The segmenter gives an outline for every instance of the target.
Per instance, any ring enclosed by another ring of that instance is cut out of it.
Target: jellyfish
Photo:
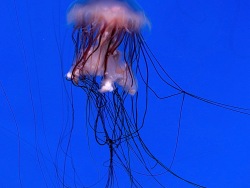
[[[95,138],[98,144],[102,146],[106,146],[109,150],[108,180],[105,187],[112,187],[115,183],[115,164],[118,162],[123,167],[130,178],[130,182],[131,186],[142,187],[141,183],[134,177],[130,162],[131,158],[127,153],[133,153],[137,159],[142,165],[150,176],[161,185],[156,176],[150,169],[152,168],[145,163],[144,154],[147,154],[150,159],[174,176],[188,183],[198,187],[202,186],[183,178],[172,171],[155,157],[146,146],[140,136],[140,131],[144,124],[147,111],[147,106],[148,90],[154,91],[149,84],[148,68],[148,61],[152,61],[149,49],[145,43],[141,33],[142,28],[151,26],[148,20],[144,13],[135,2],[130,1],[112,0],[90,0],[88,1],[77,1],[70,6],[67,17],[68,23],[73,25],[73,31],[72,36],[75,50],[74,61],[72,66],[66,76],[74,85],[83,89],[87,96],[87,105],[86,109],[89,126],[94,130]],[[140,99],[138,88],[144,91],[144,107],[139,103]],[[178,91],[175,95],[183,93],[180,87],[174,82],[175,86],[165,82]],[[146,74],[142,68],[139,63],[144,63],[146,68]],[[138,83],[138,75],[142,83]],[[140,62],[141,56],[144,62]],[[144,83],[144,87],[140,86]]]

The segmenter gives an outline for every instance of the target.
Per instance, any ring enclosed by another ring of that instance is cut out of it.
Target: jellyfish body
[[[76,84],[87,76],[94,77],[99,76],[103,77],[99,92],[110,92],[114,90],[116,84],[120,85],[126,91],[132,95],[136,93],[137,89],[137,81],[131,68],[132,66],[132,61],[124,58],[124,54],[118,49],[127,34],[133,33],[137,33],[140,31],[141,27],[148,23],[148,22],[142,11],[137,10],[133,10],[129,4],[123,1],[116,1],[110,0],[95,1],[78,2],[72,5],[68,14],[68,22],[74,25],[78,32],[76,47],[76,60],[66,78],[73,80]]]

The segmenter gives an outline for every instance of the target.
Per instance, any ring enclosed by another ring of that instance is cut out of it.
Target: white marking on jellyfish
[[[66,75],[66,79],[71,80],[72,76],[72,72],[70,70]]]
[[[108,80],[103,80],[101,89],[99,89],[99,92],[103,93],[106,92],[112,92],[114,89],[113,82],[111,80],[107,79]]]

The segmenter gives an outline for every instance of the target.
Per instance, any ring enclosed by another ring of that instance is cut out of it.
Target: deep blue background
[[[64,86],[63,77],[71,65],[73,57],[73,46],[71,40],[71,28],[66,23],[66,14],[70,1],[33,1],[18,0],[2,2],[1,15],[0,57],[1,61],[0,76],[1,85],[0,92],[0,187],[20,187],[18,172],[19,170],[23,187],[47,187],[60,187],[55,170],[55,158],[59,139],[64,127],[70,126],[71,112]],[[174,80],[186,90],[197,95],[220,102],[245,107],[250,107],[250,89],[249,85],[250,61],[250,2],[246,0],[213,0],[209,1],[195,0],[191,1],[183,0],[140,0],[139,2],[152,24],[152,29],[143,31],[146,40],[152,51]],[[250,187],[250,117],[215,107],[187,97],[184,104],[179,143],[175,162],[171,170],[192,181],[208,187]],[[95,143],[92,130],[86,133],[84,113],[86,98],[82,90],[73,88],[75,105],[75,129],[72,141],[72,153],[80,176],[83,181],[81,185],[91,185],[103,177],[107,169],[103,166],[103,162],[108,159],[108,151]],[[158,103],[153,97],[149,101],[149,110],[145,125],[141,132],[142,137],[152,152],[168,165],[171,160],[176,138],[181,97]],[[167,187],[191,187],[170,175],[165,175],[159,178]],[[152,178],[146,177],[140,177],[146,187],[159,187]],[[129,181],[118,168],[117,177],[121,187],[128,187],[121,183]],[[59,171],[63,168],[62,163],[63,155],[60,151],[57,162]],[[163,85],[157,85],[157,81],[151,80],[154,86],[164,92],[167,88]],[[66,175],[73,188],[72,171],[67,171]],[[105,181],[101,181],[96,187],[102,187]],[[66,82],[66,87],[70,89],[70,82]],[[20,154],[18,150],[18,144],[20,140]],[[88,135],[90,144],[88,149],[88,140],[86,135]]]

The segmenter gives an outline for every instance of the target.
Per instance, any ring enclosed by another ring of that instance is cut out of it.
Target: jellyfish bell
[[[86,24],[100,24],[100,23],[108,25],[111,27],[119,27],[120,29],[124,28],[130,31],[140,30],[144,25],[150,25],[150,24],[143,11],[135,1],[129,0],[89,0],[85,1],[77,1],[73,3],[70,7],[68,11],[67,19],[69,24],[73,24],[76,28]]]
[[[67,79],[72,80],[74,84],[79,85],[79,81],[83,82],[86,77],[96,78],[97,76],[102,77],[99,92],[112,92],[115,88],[115,84],[120,86],[127,92],[132,95],[134,95],[138,89],[136,78],[132,70],[133,62],[137,48],[139,48],[135,38],[137,33],[139,33],[142,27],[150,24],[140,7],[131,1],[105,0],[90,0],[88,1],[78,1],[72,4],[67,15],[68,23],[74,26],[75,56],[75,60],[70,70],[67,74]]]

